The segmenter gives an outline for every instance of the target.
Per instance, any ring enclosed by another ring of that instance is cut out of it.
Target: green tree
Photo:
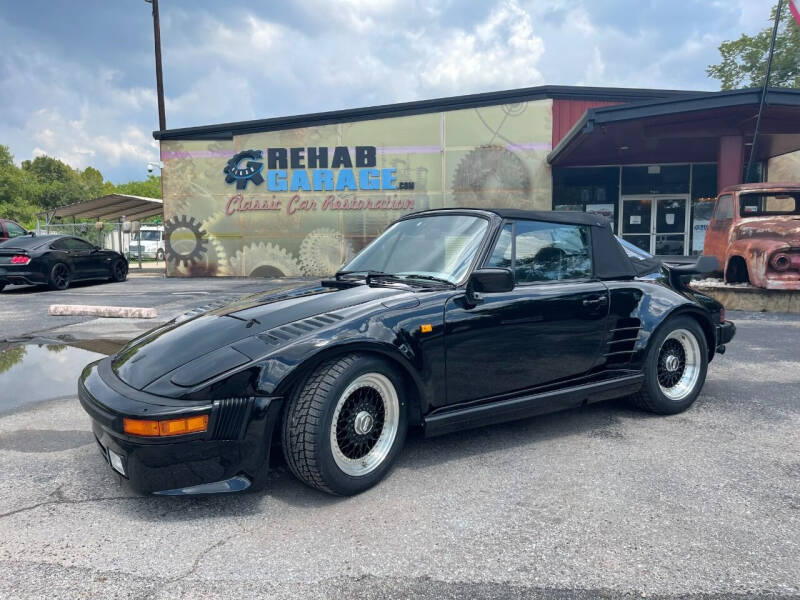
[[[147,179],[143,181],[130,181],[126,183],[116,185],[114,191],[121,194],[126,194],[139,196],[159,199],[162,197],[161,176],[155,176],[149,175]]]
[[[34,227],[37,214],[65,205],[83,201],[116,192],[146,197],[161,198],[161,177],[150,176],[145,181],[132,181],[117,185],[105,180],[99,170],[90,166],[81,171],[74,169],[59,159],[43,155],[23,161],[20,167],[15,164],[13,155],[7,146],[0,145],[0,217],[13,219],[28,227]],[[160,217],[146,220],[160,222]]]
[[[23,346],[15,346],[17,347],[12,347],[5,350],[0,350],[0,374],[11,369],[15,365],[22,361],[26,354],[26,348]]]
[[[31,196],[32,187],[30,178],[13,163],[13,156],[7,146],[0,145],[0,216],[15,220],[26,226],[31,226],[35,219],[37,207],[32,201]]]
[[[706,72],[711,78],[719,80],[722,90],[763,86],[769,47],[777,5],[772,7],[770,25],[752,37],[742,33],[738,40],[725,41],[719,47],[721,63],[708,66]],[[784,1],[775,45],[770,82],[770,87],[800,88],[800,29],[789,11],[788,1]]]

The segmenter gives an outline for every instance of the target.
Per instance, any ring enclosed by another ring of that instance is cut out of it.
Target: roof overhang
[[[533,87],[392,104],[264,119],[158,131],[153,131],[153,138],[160,140],[220,140],[231,139],[237,135],[370,120],[517,103],[550,98],[578,100],[583,99],[614,102],[636,102],[677,97],[696,96],[703,93],[697,91],[545,85]]]
[[[154,216],[163,215],[163,201],[159,199],[121,194],[110,194],[101,197],[60,207],[42,214],[47,217],[48,222],[56,217],[91,218],[107,221],[118,221],[124,216],[128,221],[138,220]]]
[[[743,136],[747,142],[752,140],[761,96],[761,89],[748,89],[593,109],[589,109],[548,156],[548,163],[557,166],[636,164],[680,162],[716,162],[720,136]],[[756,159],[761,160],[800,149],[800,90],[770,88],[761,121]]]

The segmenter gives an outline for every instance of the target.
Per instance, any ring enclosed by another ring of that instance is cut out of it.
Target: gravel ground
[[[374,598],[691,598],[800,597],[800,333],[800,319],[795,316],[730,313],[740,329],[727,354],[713,360],[703,393],[689,412],[671,417],[656,417],[632,410],[622,401],[427,440],[413,433],[393,473],[377,487],[355,498],[333,498],[303,486],[280,466],[265,491],[235,496],[195,498],[139,497],[117,481],[97,452],[86,417],[74,397],[30,405],[0,417],[0,598],[195,598],[199,597]]]

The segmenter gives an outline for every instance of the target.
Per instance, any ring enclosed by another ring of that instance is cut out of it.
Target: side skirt
[[[424,418],[424,429],[426,437],[431,437],[465,429],[511,421],[572,408],[587,404],[628,395],[639,391],[644,381],[644,374],[640,373],[605,381],[585,384],[478,405],[451,409],[444,412],[431,414]]]

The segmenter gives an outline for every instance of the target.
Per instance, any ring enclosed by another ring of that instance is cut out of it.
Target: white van
[[[140,251],[143,258],[149,258],[163,261],[165,257],[164,244],[164,227],[161,225],[142,225],[138,233],[131,234],[131,240],[129,248],[129,257],[136,260],[139,256]]]

